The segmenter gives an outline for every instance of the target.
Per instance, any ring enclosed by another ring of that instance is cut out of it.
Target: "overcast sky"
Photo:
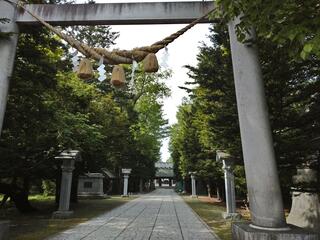
[[[177,39],[172,43],[168,45],[169,58],[167,63],[169,67],[173,72],[171,79],[168,79],[166,83],[172,92],[171,97],[164,100],[164,109],[165,117],[169,119],[169,123],[172,124],[176,122],[176,116],[177,108],[180,104],[182,99],[186,95],[185,91],[178,88],[178,86],[183,86],[184,82],[188,81],[187,70],[182,66],[187,65],[196,65],[196,58],[200,44],[200,42],[206,42],[208,41],[206,37],[209,33],[209,24],[198,24]],[[115,48],[124,49],[130,49],[137,47],[149,45],[166,37],[185,26],[186,24],[172,24],[167,25],[132,25],[128,26],[124,25],[120,26],[119,25],[111,26],[112,30],[120,32],[120,37],[116,40],[116,44]],[[161,151],[163,161],[165,161],[169,158],[168,145],[168,139],[163,141],[163,145]],[[146,1],[132,0],[120,0],[114,1],[96,0],[97,3],[124,2],[155,2],[151,0]],[[160,63],[163,55],[164,50],[160,50],[157,54],[158,59]]]

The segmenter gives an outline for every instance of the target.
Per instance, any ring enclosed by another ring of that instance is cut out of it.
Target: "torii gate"
[[[274,152],[265,96],[260,64],[258,60],[257,51],[254,46],[242,44],[236,39],[235,26],[240,20],[236,19],[228,23],[232,55],[232,59],[236,92],[243,152],[252,221],[251,227],[269,232],[287,230],[279,181]],[[214,2],[150,2],[146,3],[120,3],[59,5],[47,4],[30,4],[25,7],[53,25],[87,25],[104,24],[108,25],[117,24],[154,24],[189,23],[206,13],[214,7]],[[10,78],[12,72],[18,36],[18,34],[14,34],[9,40],[0,40],[0,129],[1,131],[4,116]],[[0,26],[3,31],[17,33],[25,25],[39,25],[38,21],[25,12],[18,12],[15,6],[3,0],[0,0],[0,17],[9,18],[10,22]],[[244,234],[238,232],[248,232],[245,227],[233,226],[233,231],[237,232],[233,237],[245,239]],[[208,23],[209,19],[203,21]],[[253,30],[251,37],[254,37]]]

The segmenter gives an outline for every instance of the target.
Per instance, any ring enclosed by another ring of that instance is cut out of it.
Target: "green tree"
[[[285,45],[288,48],[290,56],[296,57],[300,55],[301,59],[306,59],[309,55],[311,58],[313,54],[320,56],[320,32],[318,27],[320,22],[320,16],[319,12],[320,6],[318,0],[301,1],[297,0],[271,1],[254,1],[256,0],[245,1],[219,0],[214,3],[218,6],[219,12],[215,15],[222,18],[226,22],[235,17],[241,14],[243,14],[241,18],[241,24],[238,25],[238,35],[240,39],[244,40],[245,32],[251,27],[255,28],[259,37],[272,42],[280,47]]]
[[[24,211],[30,211],[32,209],[27,200],[31,182],[35,177],[41,178],[49,173],[55,167],[50,160],[56,153],[57,145],[55,134],[52,130],[53,125],[51,119],[54,118],[54,109],[49,101],[54,91],[56,84],[56,75],[58,69],[65,69],[65,64],[61,59],[64,48],[62,44],[50,36],[47,31],[39,29],[29,29],[29,33],[24,33],[20,34],[15,67],[11,82],[10,91],[0,144],[1,160],[1,183],[0,192],[11,196],[19,210]]]
[[[319,87],[319,62],[315,56],[305,60],[294,61],[290,48],[286,45],[280,46],[268,40],[258,38],[259,51],[270,116],[276,156],[280,171],[287,173],[279,175],[286,194],[293,183],[291,179],[296,167],[303,164],[310,163],[310,157],[316,154],[315,150],[310,141],[320,135],[318,116],[319,112],[319,95],[317,91]],[[227,151],[238,158],[240,166],[242,156],[234,87],[227,30],[220,24],[214,24],[210,37],[211,43],[201,47],[198,57],[198,63],[196,67],[188,67],[190,71],[189,75],[193,79],[197,86],[191,90],[188,90],[191,98],[190,107],[197,109],[192,113],[197,132],[194,136],[199,138],[199,142],[202,146],[203,150],[211,152],[218,149]],[[244,191],[244,173],[241,167],[236,172],[238,190]],[[176,131],[181,141],[190,141],[183,136],[181,126],[178,120],[179,127]],[[178,147],[174,147],[172,153],[173,159],[179,159],[181,155]],[[200,169],[206,170],[206,164],[202,162]],[[198,162],[205,161],[203,157],[197,160]],[[182,162],[178,162],[180,168],[184,166]],[[192,149],[195,154],[199,150]],[[191,162],[191,158],[184,161]]]

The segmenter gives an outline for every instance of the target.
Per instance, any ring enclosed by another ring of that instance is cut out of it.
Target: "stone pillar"
[[[225,184],[226,202],[227,212],[222,215],[226,219],[230,219],[228,218],[235,219],[240,218],[240,213],[239,215],[236,211],[236,207],[235,188],[234,182],[233,165],[233,161],[230,159],[224,159],[222,160],[223,164],[224,176]]]
[[[17,11],[16,7],[5,1],[0,1],[0,14],[1,18],[6,18],[11,22],[5,23],[1,23],[0,26],[2,32],[12,32],[13,34],[7,39],[0,39],[0,136],[1,133],[5,112],[8,94],[10,80],[12,73],[14,62],[19,32],[17,24],[15,22]],[[17,0],[13,0],[14,3]]]
[[[74,169],[75,161],[80,157],[79,152],[80,151],[69,150],[71,151],[63,151],[59,156],[55,157],[55,159],[60,160],[62,160],[62,164],[61,168],[62,170],[62,174],[60,192],[59,206],[58,211],[54,212],[53,214],[53,218],[66,218],[70,217],[73,213],[74,212],[69,210],[70,199],[72,180],[72,172]]]
[[[128,197],[128,181],[129,175],[128,174],[124,174],[124,180],[123,191],[123,195],[121,196],[125,197]]]
[[[196,189],[196,185],[195,172],[192,172],[190,173],[191,177],[191,183],[192,193],[191,197],[194,198],[198,197],[197,196]]]
[[[157,179],[154,179],[153,183],[154,185],[155,187],[157,183]]]
[[[286,224],[283,207],[282,197],[275,157],[266,101],[262,76],[261,69],[256,48],[252,45],[247,45],[240,43],[237,39],[235,28],[239,21],[239,17],[237,19],[228,23],[231,48],[234,77],[240,128],[242,147],[246,176],[247,186],[249,194],[250,207],[252,222],[252,227],[265,228],[285,228]],[[254,33],[252,30],[250,38],[254,38]]]
[[[128,182],[129,174],[131,173],[131,169],[122,169],[122,173],[124,174],[123,178],[124,177],[123,194],[122,197],[126,197],[130,196],[128,194]]]
[[[142,193],[143,191],[143,180],[144,179],[140,178],[139,183],[139,192]]]

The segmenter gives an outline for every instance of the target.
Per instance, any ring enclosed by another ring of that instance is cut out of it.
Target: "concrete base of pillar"
[[[57,219],[65,219],[69,218],[73,215],[73,211],[55,211],[54,213],[53,211],[52,218]]]
[[[319,235],[315,233],[312,233],[300,228],[290,225],[290,230],[284,231],[275,231],[261,230],[253,228],[248,225],[251,223],[244,223],[240,222],[242,223],[233,223],[232,226],[232,239],[235,240],[319,240]]]
[[[0,221],[0,240],[8,240],[9,238],[9,229],[10,221]]]
[[[237,213],[230,213],[224,212],[222,215],[224,219],[236,220],[240,220],[241,218],[241,214]]]
[[[196,195],[191,195],[191,198],[198,198],[198,196]]]

